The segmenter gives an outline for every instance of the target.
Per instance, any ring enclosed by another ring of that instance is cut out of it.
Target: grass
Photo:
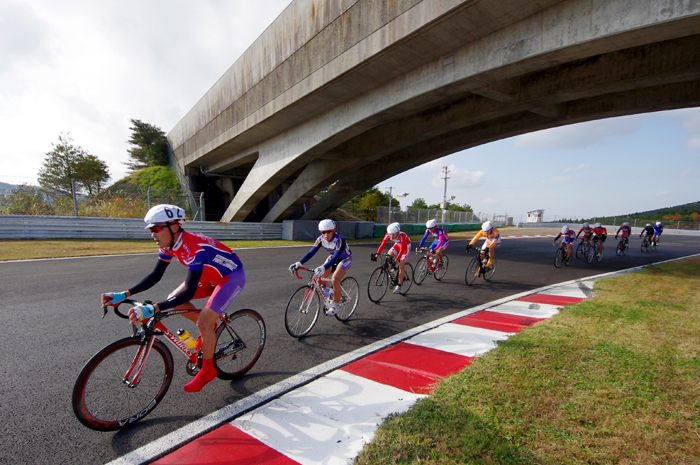
[[[156,253],[157,249],[153,241],[149,239],[139,240],[108,240],[88,239],[74,240],[70,239],[52,240],[39,239],[25,240],[6,239],[0,241],[0,261],[83,256],[124,254],[133,253]],[[300,245],[312,245],[313,241],[257,240],[240,240],[232,241],[224,240],[223,243],[232,248],[269,247]],[[528,229],[520,229],[514,228],[503,228],[501,231],[503,235],[526,235],[539,233]],[[466,231],[464,232],[453,232],[449,234],[452,240],[459,240],[473,237],[475,231]],[[381,238],[369,238],[371,239],[350,240],[349,243],[378,243]],[[412,240],[416,242],[423,236],[412,236]],[[551,229],[545,232],[551,232],[556,230]]]
[[[539,323],[508,339],[461,372],[443,380],[430,397],[418,401],[406,414],[390,416],[379,428],[373,441],[366,445],[355,461],[357,465],[378,464],[700,464],[700,302],[700,256],[647,268],[643,271],[597,281],[595,297],[569,307],[553,318]]]

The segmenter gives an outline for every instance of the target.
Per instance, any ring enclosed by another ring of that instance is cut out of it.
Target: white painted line
[[[350,464],[365,444],[373,438],[379,423],[391,413],[407,411],[418,399],[427,396],[412,393],[356,376],[341,370],[337,370],[319,379],[234,420],[231,424],[284,455],[304,465],[337,464]]]
[[[539,293],[542,294],[568,297],[581,298],[589,298],[581,289],[578,285],[578,283],[571,283],[559,287],[546,290]]]
[[[477,357],[496,347],[498,341],[504,340],[514,333],[508,333],[480,328],[472,327],[458,324],[448,323],[415,336],[404,342],[413,344],[456,354],[468,357]]]
[[[494,312],[507,314],[518,315],[533,318],[550,318],[559,313],[559,307],[555,305],[534,303],[519,301],[512,301],[490,309],[488,310]]]

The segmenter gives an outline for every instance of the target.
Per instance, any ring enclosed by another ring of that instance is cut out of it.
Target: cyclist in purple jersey
[[[422,248],[426,240],[429,235],[433,235],[434,239],[432,243],[429,247],[430,251],[437,254],[439,260],[442,260],[444,251],[449,245],[449,239],[447,234],[444,229],[437,226],[437,222],[434,218],[426,222],[426,231],[418,246]]]
[[[332,274],[331,280],[333,287],[333,304],[326,314],[328,316],[334,315],[338,312],[341,293],[340,283],[347,270],[351,265],[352,261],[352,257],[349,246],[344,238],[336,232],[336,225],[334,221],[329,219],[323,219],[318,225],[320,236],[308,252],[300,260],[289,267],[290,272],[294,272],[305,263],[312,258],[321,247],[325,248],[330,255],[321,266],[317,267],[314,271],[317,276],[324,278]]]
[[[149,318],[159,311],[173,308],[187,310],[197,309],[190,300],[210,297],[198,315],[184,315],[196,323],[200,333],[194,350],[202,350],[202,367],[193,380],[182,388],[187,392],[197,392],[216,377],[216,370],[212,362],[216,343],[215,329],[218,320],[245,285],[245,275],[242,264],[236,254],[229,248],[215,239],[202,235],[190,233],[181,229],[185,219],[185,211],[176,206],[164,204],[155,206],[149,210],[144,219],[155,242],[160,248],[155,269],[137,284],[126,291],[102,294],[103,307],[109,304],[117,304],[132,295],[149,289],[159,282],[173,257],[187,267],[188,271],[185,281],[170,294],[167,299],[152,305],[140,305],[129,310],[129,318],[132,325]]]

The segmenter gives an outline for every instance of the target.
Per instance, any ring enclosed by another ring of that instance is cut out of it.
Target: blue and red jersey
[[[423,247],[426,240],[429,235],[432,235],[434,238],[433,244],[430,245],[432,250],[442,247],[449,242],[448,236],[444,229],[439,227],[435,227],[432,233],[428,228],[424,235],[419,244],[419,247]]]
[[[203,235],[183,231],[171,250],[163,247],[159,251],[159,259],[168,262],[174,257],[189,270],[202,270],[202,276],[201,280],[205,280],[213,284],[217,283],[242,265],[237,255],[229,248],[217,240]]]

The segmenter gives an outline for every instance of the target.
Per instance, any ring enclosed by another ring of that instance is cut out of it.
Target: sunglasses
[[[325,234],[335,231],[333,230],[328,230],[324,231],[320,231],[320,234]]]
[[[166,224],[159,224],[149,228],[149,231],[152,233],[158,233],[167,228],[169,226]]]

